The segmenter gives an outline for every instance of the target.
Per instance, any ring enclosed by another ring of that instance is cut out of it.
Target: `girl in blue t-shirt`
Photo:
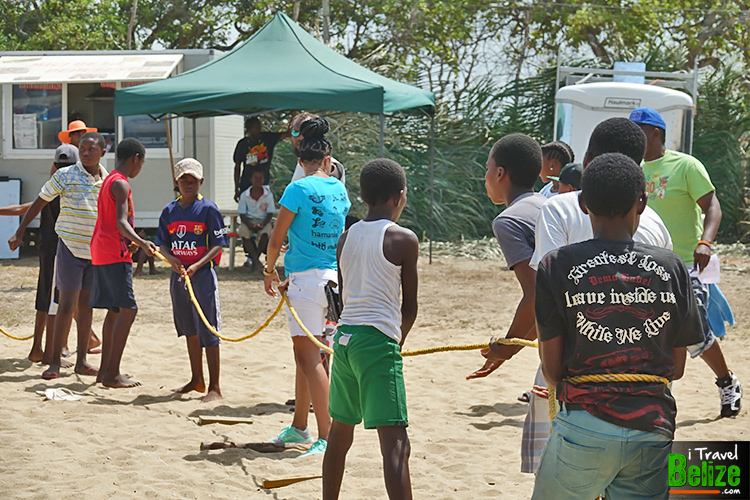
[[[277,222],[269,239],[264,287],[268,294],[276,297],[272,282],[279,279],[275,266],[285,234],[289,235],[289,249],[285,255],[284,266],[288,277],[279,286],[280,291],[287,290],[289,299],[304,325],[315,335],[322,337],[328,304],[324,288],[330,281],[337,282],[336,248],[338,240],[344,229],[345,217],[351,205],[344,184],[327,173],[331,171],[331,142],[324,136],[329,129],[328,122],[322,118],[313,118],[303,123],[300,131],[303,137],[299,147],[299,160],[306,176],[288,185],[281,198]],[[288,322],[292,338],[296,364],[295,407],[293,423],[270,441],[285,448],[309,447],[308,454],[325,452],[331,421],[328,411],[328,379],[318,348],[305,334],[291,314],[287,312]],[[318,426],[318,440],[314,442],[307,427],[309,408],[311,401]]]

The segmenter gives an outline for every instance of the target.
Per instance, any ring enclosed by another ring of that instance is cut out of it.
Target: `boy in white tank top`
[[[323,500],[338,499],[345,466],[346,455],[353,442],[354,427],[363,420],[366,429],[377,428],[381,447],[386,487],[390,499],[412,499],[408,462],[410,446],[406,428],[408,424],[401,353],[401,347],[416,318],[417,312],[417,274],[418,240],[413,232],[396,224],[406,202],[406,179],[402,167],[391,159],[376,159],[364,165],[360,177],[361,196],[369,209],[365,219],[351,226],[340,238],[337,250],[339,281],[342,312],[334,342],[334,360],[331,373],[329,412],[333,420],[323,464]]]

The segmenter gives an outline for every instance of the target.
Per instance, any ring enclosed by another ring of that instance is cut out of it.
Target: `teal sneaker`
[[[308,449],[313,444],[313,440],[308,429],[302,430],[301,431],[292,426],[288,426],[283,429],[279,435],[268,441],[270,443],[283,448],[288,449],[296,448],[297,449]]]
[[[323,439],[319,439],[313,443],[308,450],[297,458],[303,457],[316,454],[325,453],[327,446],[327,441]]]

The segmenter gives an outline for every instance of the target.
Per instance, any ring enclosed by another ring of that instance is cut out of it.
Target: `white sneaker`
[[[737,415],[741,409],[742,387],[739,381],[735,375],[730,373],[730,375],[721,380],[717,380],[716,384],[719,388],[719,392],[721,400],[721,417],[733,417]]]
[[[296,448],[297,449],[308,449],[313,444],[313,440],[308,429],[303,430],[299,430],[292,426],[288,426],[283,429],[279,435],[269,440],[269,443],[288,449]]]

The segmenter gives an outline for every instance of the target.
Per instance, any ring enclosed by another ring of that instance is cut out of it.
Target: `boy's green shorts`
[[[329,404],[329,414],[336,420],[347,425],[357,425],[364,419],[365,428],[370,429],[382,426],[408,426],[408,421],[403,373],[403,365],[398,342],[371,326],[340,325],[334,337],[334,353],[331,374]]]

